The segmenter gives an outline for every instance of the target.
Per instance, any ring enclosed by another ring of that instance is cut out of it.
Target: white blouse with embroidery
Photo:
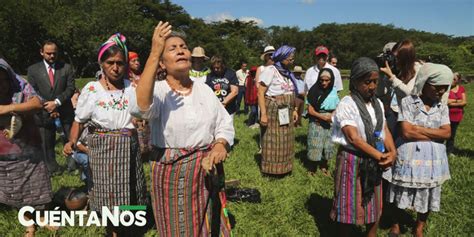
[[[347,140],[343,132],[342,133],[342,128],[346,126],[351,126],[356,127],[359,134],[366,142],[365,127],[361,117],[356,104],[351,96],[345,96],[340,102],[337,107],[332,117],[333,127],[332,135],[331,137],[332,141],[345,147],[352,150],[356,150]],[[375,111],[371,104],[367,104],[367,109],[370,115],[372,120],[372,124],[376,125],[377,119],[376,121]],[[384,110],[382,102],[378,98],[377,100],[382,110],[382,114],[384,114]],[[385,116],[381,115],[384,119],[382,127],[385,128],[386,124]],[[384,140],[385,138],[385,133],[383,129],[381,135]]]
[[[137,104],[135,91],[130,98],[130,112],[135,116],[143,118],[148,120],[151,128],[151,140],[153,145],[162,148],[196,148],[208,145],[218,138],[223,138],[232,146],[235,133],[232,119],[209,86],[203,83],[193,83],[192,92],[189,96],[181,96],[173,92],[166,81],[159,81],[155,83],[153,95],[153,101],[149,108],[145,111],[141,111]]]
[[[98,81],[93,81],[86,84],[82,90],[79,97],[75,113],[75,121],[81,123],[85,123],[90,120],[104,128],[112,130],[126,128],[131,129],[135,128],[132,122],[132,117],[129,112],[129,96],[132,90],[132,87],[129,80],[125,80],[125,89],[123,93],[122,90],[107,91]]]
[[[266,92],[267,97],[268,96],[277,96],[285,94],[290,94],[294,93],[294,86],[291,80],[291,79],[285,77],[281,75],[275,67],[275,66],[272,65],[267,67],[261,73],[259,77],[260,82],[264,83],[268,88]]]

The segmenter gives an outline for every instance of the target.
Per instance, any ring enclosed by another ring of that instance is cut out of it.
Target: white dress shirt
[[[315,66],[310,67],[306,72],[304,80],[305,82],[305,92],[307,93],[312,86],[317,82],[320,69],[319,69],[316,64]],[[334,87],[338,92],[343,90],[343,85],[342,78],[340,72],[337,68],[333,66],[328,63],[326,63],[323,68],[328,68],[332,70],[335,78],[334,85]]]
[[[246,70],[245,72],[241,69],[240,69],[236,71],[236,75],[239,82],[239,86],[245,86],[245,83],[248,73]]]
[[[43,60],[44,63],[46,68],[46,71],[49,77],[49,71],[51,67],[53,74],[54,76],[55,74],[55,65],[53,64],[51,65],[46,62],[46,60]],[[60,100],[56,98],[54,101],[55,103],[58,107],[61,106],[61,102]],[[54,86],[53,84],[52,87]]]

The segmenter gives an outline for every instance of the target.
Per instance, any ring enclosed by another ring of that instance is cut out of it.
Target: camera
[[[387,63],[393,72],[396,68],[396,59],[392,52],[385,52],[376,57],[376,61],[378,66],[381,67],[386,67],[385,62],[385,61],[389,62]]]
[[[394,54],[393,53],[398,47],[398,43],[396,42],[388,42],[384,47],[381,54],[377,56],[375,60],[377,64],[380,68],[382,67],[386,67],[385,61],[389,63],[388,64],[393,73],[396,74],[398,72],[396,64],[396,58]]]

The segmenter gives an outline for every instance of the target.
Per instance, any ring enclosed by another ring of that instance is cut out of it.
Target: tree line
[[[208,56],[221,55],[226,59],[229,67],[238,68],[241,62],[245,61],[251,65],[260,65],[260,53],[266,45],[280,46],[286,43],[297,48],[295,63],[307,68],[313,64],[314,48],[319,45],[326,45],[338,59],[338,67],[346,69],[350,68],[351,62],[358,57],[363,56],[376,57],[387,42],[410,39],[414,42],[420,59],[446,64],[454,70],[466,74],[474,74],[474,36],[466,37],[456,37],[443,34],[398,28],[393,25],[386,25],[367,23],[351,23],[347,24],[327,23],[316,26],[311,30],[302,30],[297,27],[272,26],[267,28],[260,27],[254,22],[244,22],[237,20],[207,23],[201,19],[192,17],[180,6],[172,3],[168,0],[129,1],[69,0],[31,1],[3,0],[0,12],[0,55],[6,58],[17,72],[24,74],[28,66],[40,60],[39,49],[42,41],[49,39],[57,42],[61,50],[61,58],[75,66],[77,77],[91,77],[98,70],[97,53],[99,46],[113,33],[120,32],[126,36],[129,49],[139,53],[144,63],[148,54],[153,30],[158,21],[168,21],[173,25],[174,29],[186,33],[189,48],[199,46],[204,47]]]

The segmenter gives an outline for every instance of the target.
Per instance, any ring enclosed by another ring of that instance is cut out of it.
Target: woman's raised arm
[[[151,51],[145,66],[136,90],[137,104],[141,111],[147,111],[152,103],[153,90],[154,86],[156,73],[158,69],[161,55],[164,49],[165,40],[167,36],[171,34],[171,25],[167,22],[164,23],[160,21],[156,27],[153,36],[152,40]]]

